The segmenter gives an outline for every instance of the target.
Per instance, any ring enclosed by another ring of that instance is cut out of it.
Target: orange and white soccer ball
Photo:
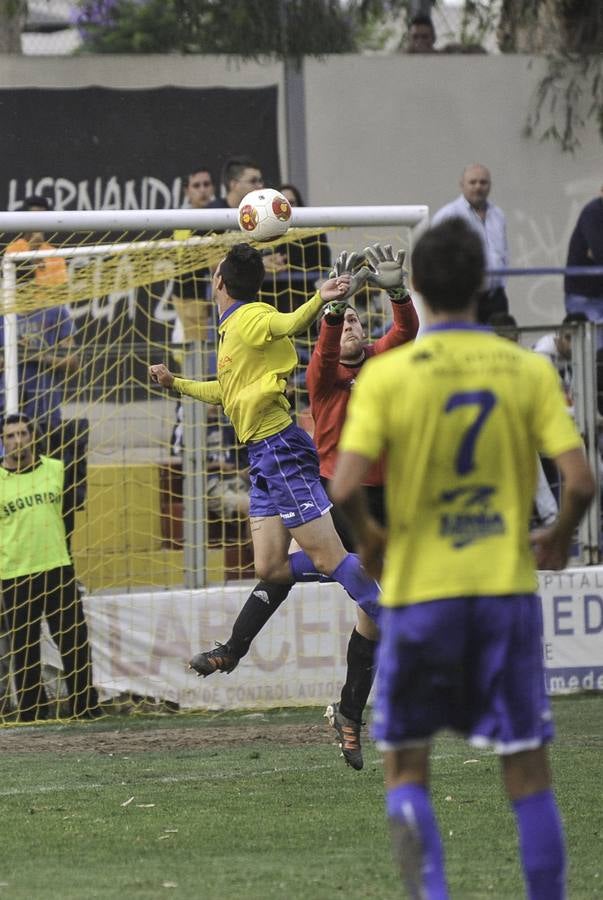
[[[289,202],[285,196],[277,190],[270,188],[262,188],[249,192],[241,201],[238,208],[238,222],[241,230],[257,241],[269,241],[282,235],[288,230],[291,220],[292,210]]]

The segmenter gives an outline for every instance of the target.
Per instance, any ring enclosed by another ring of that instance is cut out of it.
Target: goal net
[[[35,427],[37,456],[63,464],[50,469],[65,486],[61,516],[74,567],[75,582],[60,553],[57,584],[36,576],[36,553],[44,560],[54,524],[37,516],[35,496],[45,491],[33,479],[24,492],[4,490],[2,514],[25,523],[3,533],[28,544],[24,560],[6,555],[0,640],[0,710],[3,723],[93,714],[97,699],[118,709],[186,709],[263,706],[323,702],[339,689],[348,637],[354,623],[354,604],[338,586],[298,586],[229,680],[198,681],[186,668],[190,655],[228,637],[230,626],[254,583],[245,452],[222,412],[149,383],[148,365],[164,361],[173,372],[200,379],[216,375],[216,314],[211,295],[211,272],[229,247],[248,238],[234,229],[233,210],[145,213],[0,213],[2,240],[2,413],[27,413]],[[261,244],[267,270],[261,298],[285,312],[295,308],[312,294],[341,249],[360,250],[377,240],[409,249],[413,233],[427,223],[426,207],[296,209],[293,226],[284,237]],[[318,334],[314,326],[295,339],[300,363],[286,388],[294,419],[312,434],[305,370]],[[391,324],[391,305],[381,293],[367,288],[354,301],[369,341],[381,336]]]

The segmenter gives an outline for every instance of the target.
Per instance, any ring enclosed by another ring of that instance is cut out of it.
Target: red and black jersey
[[[340,362],[339,357],[343,321],[331,325],[323,318],[318,341],[307,368],[306,381],[314,424],[314,439],[320,460],[320,474],[329,480],[334,474],[338,445],[345,418],[347,405],[353,385],[361,367],[366,359],[412,340],[416,336],[419,325],[418,317],[413,304],[410,300],[404,303],[392,302],[393,322],[388,332],[372,344],[366,346],[362,361],[356,365],[348,365]],[[372,466],[365,479],[365,485],[382,485],[384,478],[384,467],[382,460]]]

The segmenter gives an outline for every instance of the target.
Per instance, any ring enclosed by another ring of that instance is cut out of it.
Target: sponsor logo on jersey
[[[486,485],[475,485],[442,492],[440,502],[444,504],[456,505],[457,509],[442,513],[440,517],[440,536],[451,539],[453,548],[460,549],[482,539],[506,533],[506,526],[503,514],[492,509],[492,500],[496,491],[494,487]]]

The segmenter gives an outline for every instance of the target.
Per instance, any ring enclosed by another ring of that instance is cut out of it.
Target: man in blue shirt
[[[45,421],[54,427],[60,424],[64,382],[69,374],[79,368],[79,355],[76,351],[73,322],[66,306],[57,306],[18,315],[17,324],[19,347],[19,366],[18,375],[19,409],[36,421]],[[4,320],[0,317],[0,412],[4,412],[5,400],[4,342]]]

